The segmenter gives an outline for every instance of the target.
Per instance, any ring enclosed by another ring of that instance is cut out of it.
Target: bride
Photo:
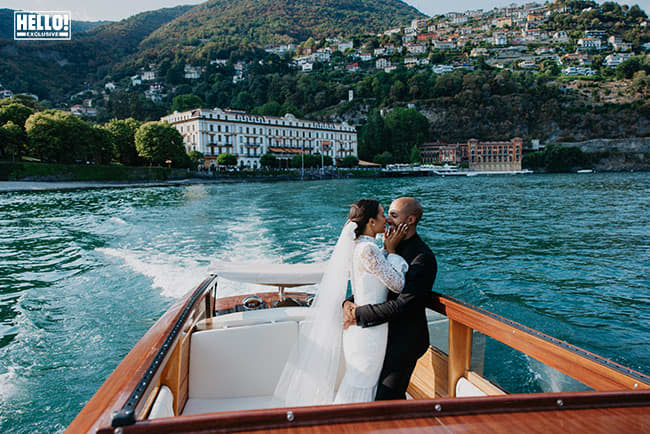
[[[404,286],[404,277],[409,265],[394,251],[408,230],[405,225],[384,235],[384,252],[377,247],[375,240],[377,234],[384,233],[386,222],[382,206],[375,199],[361,199],[351,206],[349,218],[341,233],[320,284],[310,311],[311,320],[302,325],[297,342],[285,366],[274,394],[288,406],[299,406],[373,401],[385,354],[388,330],[388,323],[373,327],[362,328],[355,325],[343,330],[342,304],[345,298],[349,280],[356,303],[362,304],[385,302],[389,290],[399,293]],[[343,369],[345,373],[337,392],[337,383]],[[342,347],[345,361],[344,369],[340,366]]]

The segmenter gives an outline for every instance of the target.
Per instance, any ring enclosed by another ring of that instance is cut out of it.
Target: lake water
[[[311,182],[243,183],[15,193],[0,194],[0,432],[50,432],[63,430],[137,341],[176,299],[190,289],[221,261],[315,262],[327,259],[352,202],[361,197],[377,197],[387,209],[392,198],[408,194],[419,198],[426,211],[418,231],[438,256],[439,272],[434,289],[487,309],[650,375],[650,173],[618,174],[499,176],[490,177],[339,180]],[[545,390],[539,367],[524,356],[485,363],[495,376],[527,390]],[[242,290],[227,286],[226,292]]]

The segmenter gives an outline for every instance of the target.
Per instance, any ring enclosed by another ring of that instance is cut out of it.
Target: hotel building
[[[466,143],[455,144],[433,143],[426,143],[419,146],[423,164],[442,163],[457,164],[467,162],[470,169],[484,171],[510,171],[521,170],[523,139],[516,137],[508,141],[481,142],[476,139],[471,139]]]
[[[294,155],[322,153],[331,157],[336,165],[337,159],[341,159],[348,155],[357,155],[357,136],[356,129],[346,123],[331,123],[298,119],[290,113],[280,117],[256,115],[236,110],[214,108],[216,109],[196,109],[184,112],[177,112],[161,118],[162,122],[170,123],[182,134],[187,152],[195,150],[204,154],[206,167],[215,166],[217,157],[221,153],[231,153],[236,156],[240,167],[260,168],[260,157],[266,153],[271,153],[280,161],[282,167],[288,167],[289,161]]]

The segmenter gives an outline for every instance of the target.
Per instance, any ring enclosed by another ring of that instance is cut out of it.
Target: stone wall
[[[584,152],[599,152],[616,150],[622,153],[645,153],[650,152],[650,137],[631,137],[633,138],[615,139],[595,139],[579,142],[558,142],[559,145],[564,146],[574,146],[578,147]]]

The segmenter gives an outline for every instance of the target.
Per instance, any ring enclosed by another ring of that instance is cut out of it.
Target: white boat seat
[[[457,381],[456,388],[456,397],[477,397],[488,396],[488,395],[464,377],[462,377]]]
[[[183,411],[183,415],[192,414],[198,414],[214,412],[219,412],[241,410],[262,409],[277,408],[282,407],[282,402],[272,395],[268,396],[263,396],[217,399],[209,399],[189,398],[187,401]]]
[[[159,390],[150,412],[148,419],[152,419],[166,417],[174,417],[173,402],[174,397],[172,392],[166,385],[162,385]]]
[[[181,414],[194,414],[214,412],[281,407],[283,405],[273,395],[277,383],[300,330],[309,322],[309,308],[297,307],[289,307],[232,313],[214,318],[208,329],[195,331],[191,338],[188,386],[188,398]],[[341,368],[337,384],[342,380],[344,367],[343,357],[341,357]]]
[[[198,331],[221,328],[245,326],[254,324],[267,323],[282,321],[294,321],[298,322],[308,318],[310,312],[308,307],[282,307],[278,308],[264,309],[230,313],[212,318],[208,320],[202,320],[198,322],[196,326]]]
[[[193,332],[191,340],[188,388],[188,399],[214,399],[255,397],[272,395],[288,356],[297,338],[298,326],[297,321],[285,321]]]

